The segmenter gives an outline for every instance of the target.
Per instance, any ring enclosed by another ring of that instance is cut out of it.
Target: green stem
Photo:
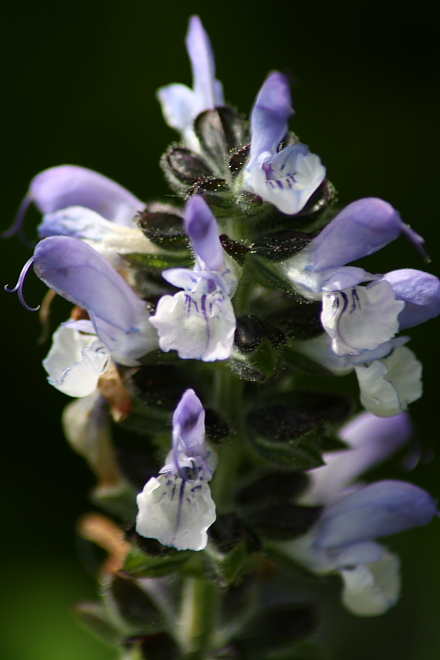
[[[185,653],[184,660],[204,660],[208,654],[215,623],[215,617],[217,609],[217,589],[216,585],[204,579],[196,578],[188,578],[185,583],[183,594],[181,632],[181,642]]]

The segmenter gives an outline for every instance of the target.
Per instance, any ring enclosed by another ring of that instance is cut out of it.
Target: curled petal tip
[[[9,293],[13,293],[17,292],[20,301],[24,308],[30,311],[37,311],[40,309],[40,305],[34,308],[29,306],[24,299],[23,292],[23,288],[25,280],[30,269],[34,261],[34,257],[31,257],[26,263],[22,269],[18,279],[17,283],[14,288],[9,288],[9,284],[4,286],[4,290]]]

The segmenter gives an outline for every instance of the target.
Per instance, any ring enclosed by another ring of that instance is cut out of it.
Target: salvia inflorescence
[[[32,202],[42,214],[38,243],[15,288],[24,304],[23,283],[30,266],[49,289],[73,303],[71,316],[53,334],[52,345],[43,363],[50,384],[75,400],[64,409],[63,424],[67,440],[88,462],[98,478],[92,501],[107,514],[91,514],[80,521],[81,536],[108,551],[108,559],[100,569],[102,602],[79,604],[78,615],[96,632],[120,648],[123,658],[213,658],[248,659],[321,657],[310,638],[317,625],[316,605],[310,602],[265,604],[265,587],[278,573],[302,570],[312,575],[338,574],[342,580],[342,602],[354,615],[375,616],[395,605],[400,590],[399,558],[375,539],[431,522],[437,508],[430,494],[405,481],[357,482],[358,477],[400,449],[411,437],[412,429],[406,409],[422,395],[421,364],[407,345],[410,338],[403,332],[440,314],[440,280],[420,270],[404,269],[381,274],[369,273],[367,258],[403,234],[423,253],[423,239],[410,228],[390,204],[378,198],[359,199],[336,213],[334,190],[322,161],[288,129],[293,112],[288,80],[281,72],[271,72],[258,93],[249,122],[224,100],[222,83],[216,79],[211,43],[198,17],[191,17],[186,43],[193,71],[193,89],[178,83],[160,88],[157,94],[165,120],[180,136],[164,153],[160,164],[174,193],[173,203],[144,202],[107,177],[79,166],[63,165],[43,171],[32,180],[11,232],[23,233],[24,214]],[[351,395],[319,390],[319,376],[343,376],[354,371],[358,380],[360,406]],[[302,373],[317,376],[316,389],[304,391]]]

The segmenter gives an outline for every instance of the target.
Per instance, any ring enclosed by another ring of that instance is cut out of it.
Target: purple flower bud
[[[188,389],[182,397],[173,415],[173,444],[187,451],[192,451],[204,454],[205,427],[204,423],[205,415],[204,409],[199,399],[193,389]]]

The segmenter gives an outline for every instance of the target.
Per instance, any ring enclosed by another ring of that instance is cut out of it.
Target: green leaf
[[[248,159],[250,152],[250,144],[248,144],[243,147],[239,149],[230,157],[229,164],[229,169],[230,173],[234,178],[238,176],[241,172]]]
[[[147,592],[142,589],[133,580],[121,575],[116,574],[113,578],[109,590],[108,597],[112,598],[120,615],[126,620],[129,626],[143,632],[157,632],[164,629],[166,624],[163,615],[158,609],[156,605]]]
[[[159,632],[154,634],[133,636],[125,640],[124,646],[126,650],[129,649],[130,655],[123,654],[124,660],[182,660],[182,653],[175,641],[167,632]]]
[[[161,158],[160,165],[165,175],[173,189],[177,191],[182,192],[197,179],[208,177],[212,175],[212,169],[201,156],[178,144],[173,143]]]
[[[322,305],[321,302],[310,302],[294,306],[290,303],[289,307],[280,310],[264,318],[263,321],[273,325],[282,330],[286,337],[298,339],[310,339],[318,336],[323,333],[323,329],[320,318]]]
[[[74,606],[74,613],[87,628],[99,638],[111,644],[119,644],[122,639],[122,633],[112,620],[111,616],[104,605],[100,603],[83,602],[79,603]]]
[[[191,551],[178,551],[170,548],[170,551],[174,551],[169,557],[156,557],[147,555],[135,546],[132,546],[123,567],[122,572],[132,577],[160,577],[167,575],[176,571],[183,567],[191,558],[194,553]]]
[[[270,656],[270,660],[330,660],[331,657],[327,650],[308,640],[305,640],[296,645],[292,650],[286,654]]]
[[[218,107],[214,109],[209,109],[198,115],[194,122],[194,130],[200,142],[203,151],[217,166],[222,174],[227,170],[227,163],[231,150],[235,149],[241,145],[244,137],[245,129],[245,125],[242,119],[234,109],[229,107]]]
[[[238,346],[234,346],[232,357],[228,360],[227,365],[244,380],[262,382],[271,377],[275,372],[277,364],[277,357],[276,350],[270,340],[264,338],[251,353],[239,350]]]
[[[223,588],[232,585],[241,579],[249,564],[249,558],[248,545],[246,539],[242,538],[238,544],[230,552],[223,553],[213,544],[209,544],[204,552],[204,557],[206,561],[206,570],[209,576],[219,583]]]
[[[309,483],[309,479],[306,473],[294,471],[275,471],[261,477],[242,487],[237,491],[235,499],[240,506],[249,507],[253,507],[260,504],[272,504],[278,502],[287,501],[296,497],[306,489]]]
[[[91,501],[99,507],[123,521],[131,521],[137,514],[136,498],[137,492],[126,482],[122,482],[119,486],[112,488],[94,490],[91,495]]]
[[[236,514],[231,512],[226,514],[219,514],[215,522],[209,529],[209,543],[203,554],[205,559],[207,572],[223,587],[229,586],[240,581],[244,573],[248,571],[253,560],[251,556],[253,552],[262,549],[259,539],[247,528]]]
[[[271,261],[282,261],[294,255],[308,245],[314,236],[307,233],[290,229],[279,232],[275,232],[260,238],[255,241],[252,247],[252,252],[262,257]]]
[[[263,458],[286,468],[305,470],[323,465],[322,454],[333,441],[329,440],[328,429],[349,417],[353,410],[353,400],[350,395],[334,393],[316,392],[288,392],[268,398],[261,402],[256,401],[256,407],[248,413],[247,422],[250,440],[254,448]]]
[[[311,605],[287,604],[270,608],[260,613],[239,632],[233,641],[236,646],[244,653],[243,657],[247,659],[270,657],[275,653],[288,650],[300,640],[312,634],[316,628],[318,622],[315,607]]]
[[[164,250],[181,251],[189,250],[189,240],[184,230],[183,221],[182,217],[173,213],[163,212],[152,212],[148,211],[140,215],[138,219],[139,225],[147,238]]]
[[[229,187],[223,178],[212,178],[201,180],[194,183],[188,191],[189,195],[197,194],[202,195],[205,201],[212,210],[217,219],[224,217],[230,218],[232,209],[234,208],[235,202],[234,198]]]
[[[315,524],[321,514],[322,507],[308,507],[288,503],[284,503],[248,513],[244,516],[244,521],[257,531],[257,533],[263,537],[276,540],[291,540],[303,535]]]
[[[124,257],[131,265],[136,267],[157,270],[161,270],[178,267],[185,268],[192,266],[194,262],[194,260],[189,251],[177,254],[170,252],[162,254],[134,253],[124,254]]]

